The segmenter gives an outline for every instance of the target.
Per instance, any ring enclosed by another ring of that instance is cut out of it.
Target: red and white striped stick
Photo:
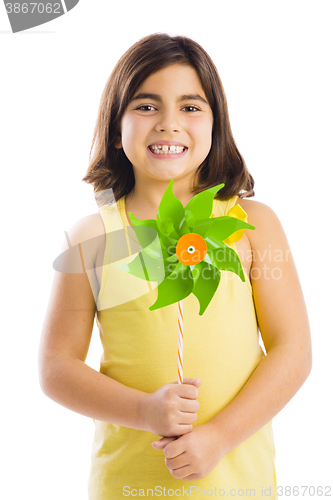
[[[178,383],[184,384],[183,383],[183,302],[181,299],[178,303]]]

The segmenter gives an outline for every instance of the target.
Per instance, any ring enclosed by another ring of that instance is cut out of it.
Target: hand
[[[190,481],[204,478],[211,472],[228,450],[222,449],[221,440],[221,436],[217,428],[209,422],[206,424],[195,426],[191,432],[179,437],[167,437],[153,442],[152,445],[155,449],[164,449],[165,461],[167,467],[174,478]]]
[[[198,388],[201,384],[201,379],[184,379],[184,383],[180,384],[174,382],[163,386],[153,393],[144,394],[139,402],[139,419],[141,428],[160,436],[178,436],[190,432],[193,428],[193,424],[197,419],[196,413],[199,409],[200,405],[196,399],[199,394]]]

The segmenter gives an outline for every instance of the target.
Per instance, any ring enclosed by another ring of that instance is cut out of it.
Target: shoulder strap
[[[248,222],[248,218],[247,214],[243,209],[238,203],[236,205],[237,197],[238,199],[237,195],[233,204],[229,209],[226,214],[226,215],[230,217],[234,217],[241,220],[245,222]],[[244,233],[244,229],[237,231],[232,235],[228,238],[228,244],[234,243],[242,238],[242,237]]]
[[[236,195],[225,201],[227,202],[225,212],[224,216],[225,215],[227,215],[230,210],[234,207],[235,207],[236,203],[238,199],[238,196]]]
[[[219,217],[227,215],[227,212],[234,206],[236,202],[238,197],[234,195],[234,197],[224,200],[214,199],[213,206],[213,217]]]

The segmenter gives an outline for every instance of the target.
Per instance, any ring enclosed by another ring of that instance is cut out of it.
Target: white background
[[[12,35],[3,3],[0,7],[1,78],[0,82],[2,262],[1,401],[1,454],[5,462],[0,488],[0,497],[6,500],[32,498],[36,500],[85,500],[94,427],[92,420],[62,407],[46,397],[39,388],[37,362],[38,345],[53,276],[52,264],[59,251],[66,230],[79,218],[97,211],[91,187],[80,180],[85,174],[100,97],[107,79],[118,59],[138,39],[155,32],[189,36],[201,44],[217,66],[227,95],[232,129],[237,144],[256,182],[256,199],[272,206],[284,226],[296,262],[308,309],[313,337],[313,370],[304,386],[273,421],[278,486],[332,486],[331,431],[332,364],[331,275],[332,211],[330,201],[332,189],[332,24],[331,1],[207,1],[131,2],[82,0],[69,13],[45,25]],[[101,352],[98,332],[95,328],[87,364],[98,370]]]

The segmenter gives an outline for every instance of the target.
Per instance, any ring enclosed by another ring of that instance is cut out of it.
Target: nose
[[[164,112],[159,113],[158,119],[156,125],[156,130],[159,131],[166,131],[166,132],[170,131],[175,132],[179,131],[181,127],[175,111],[170,109],[166,110],[162,111]]]

